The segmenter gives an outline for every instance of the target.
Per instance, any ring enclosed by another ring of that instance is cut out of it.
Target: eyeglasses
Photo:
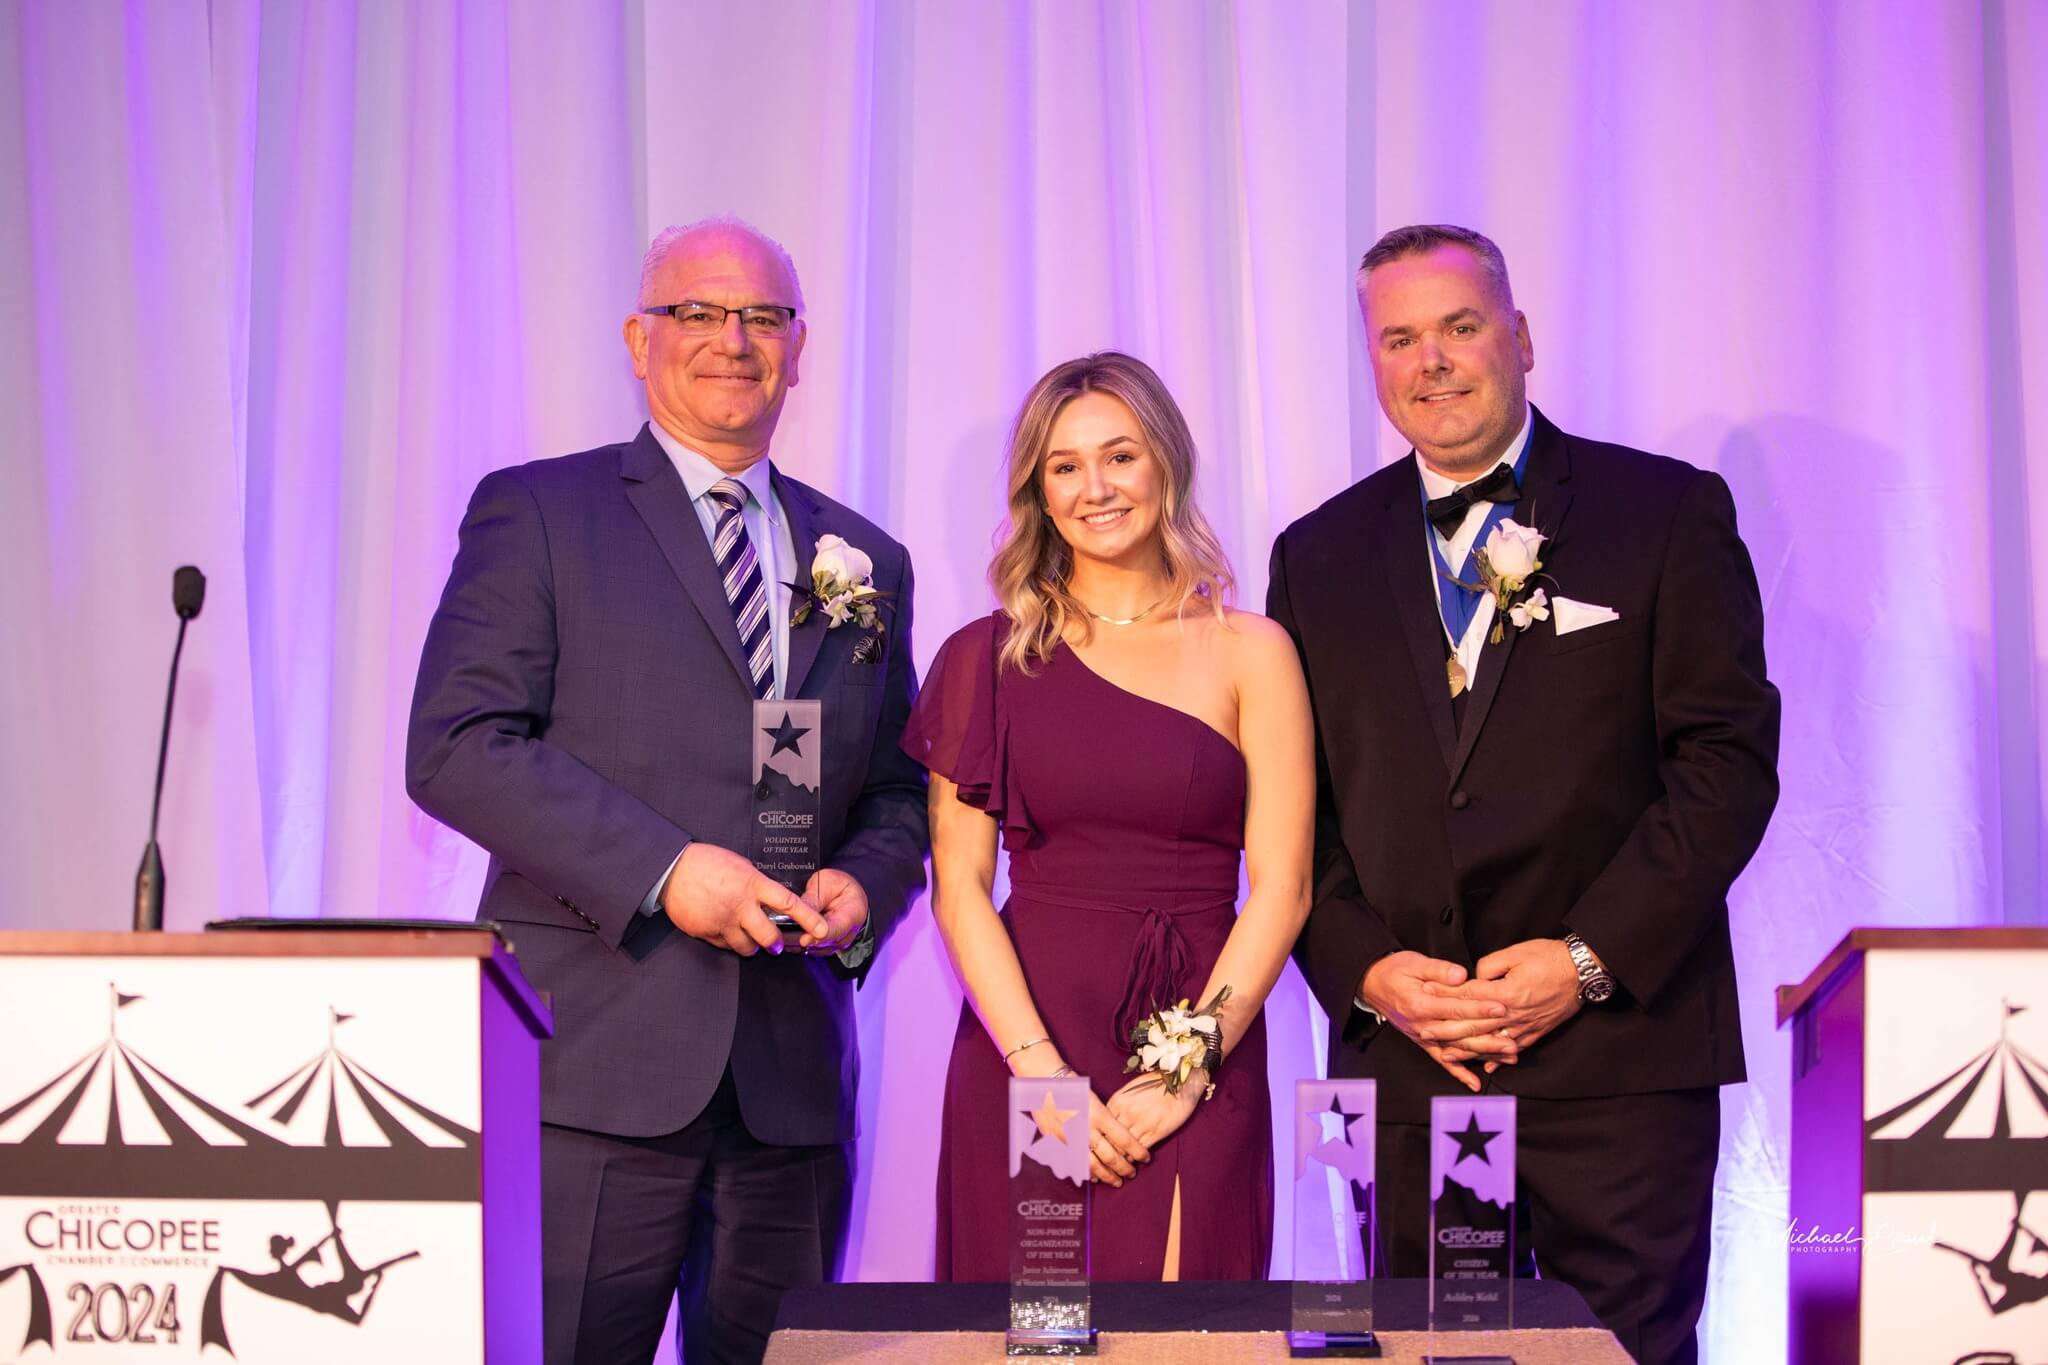
[[[709,303],[687,301],[643,310],[647,314],[665,314],[671,316],[686,334],[709,335],[721,332],[729,315],[737,313],[746,334],[757,337],[781,337],[788,334],[796,314],[795,308],[778,305],[753,305],[732,309]]]

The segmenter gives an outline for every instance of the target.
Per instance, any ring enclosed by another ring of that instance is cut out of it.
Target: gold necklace
[[[1114,618],[1097,612],[1083,604],[1083,608],[1096,620],[1115,626],[1126,626],[1134,624],[1142,620],[1164,603],[1163,597],[1130,618]]]

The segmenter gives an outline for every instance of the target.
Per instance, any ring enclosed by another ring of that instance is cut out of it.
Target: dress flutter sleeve
[[[997,654],[1006,633],[1007,622],[997,614],[969,624],[947,639],[927,672],[900,743],[906,753],[929,770],[956,784],[959,799],[998,820],[1005,848],[1015,852],[1027,846],[1032,832],[1028,812],[1010,764],[1010,721],[1003,688],[997,685]]]

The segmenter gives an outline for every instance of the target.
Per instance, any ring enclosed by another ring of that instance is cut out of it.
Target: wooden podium
[[[202,934],[0,933],[0,1361],[44,1342],[51,1359],[442,1363],[541,1360],[538,1048],[553,1024],[501,940],[486,926],[326,928],[314,920],[300,928],[226,928]]]
[[[1801,984],[1778,989],[1778,1022],[1792,1024],[1793,1074],[1788,1250],[1790,1359],[1799,1362],[1952,1362],[1967,1358],[2035,1360],[2048,1342],[2048,929],[1971,929],[1864,929],[1851,932]]]

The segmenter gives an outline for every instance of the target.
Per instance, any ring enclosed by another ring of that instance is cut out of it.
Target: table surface
[[[1001,1361],[1008,1316],[1007,1284],[841,1284],[795,1290],[785,1296],[767,1355],[768,1365],[815,1365],[835,1361]],[[1098,1357],[1121,1363],[1289,1359],[1286,1336],[1292,1289],[1286,1281],[1095,1285],[1092,1313],[1099,1335]],[[1428,1332],[1426,1280],[1385,1280],[1376,1282],[1375,1319],[1387,1363],[1492,1355],[1510,1357],[1519,1365],[1630,1365],[1630,1358],[1568,1285],[1534,1280],[1516,1281],[1511,1330]]]

